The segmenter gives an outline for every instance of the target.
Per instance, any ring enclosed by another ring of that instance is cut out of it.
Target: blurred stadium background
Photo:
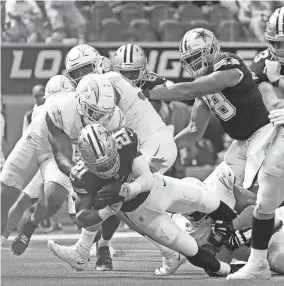
[[[149,69],[161,74],[173,82],[185,81],[190,79],[179,63],[179,42],[184,32],[191,28],[202,27],[212,30],[220,41],[223,50],[235,53],[241,57],[249,64],[258,52],[266,48],[264,34],[265,24],[268,18],[276,8],[283,6],[284,1],[123,1],[61,1],[7,0],[1,2],[1,52],[2,56],[1,73],[1,109],[5,122],[2,144],[5,158],[7,157],[22,133],[24,116],[32,109],[36,99],[32,95],[33,87],[40,84],[44,85],[50,77],[63,72],[65,55],[71,47],[79,43],[87,43],[94,46],[103,56],[111,57],[118,47],[126,43],[137,43],[143,47],[148,57],[148,63]],[[193,176],[203,179],[209,174],[217,163],[222,161],[224,152],[230,144],[231,140],[222,130],[216,118],[212,116],[211,121],[204,137],[188,150],[181,151],[174,167],[171,171],[171,175],[178,177]],[[160,114],[166,123],[173,126],[176,134],[189,123],[192,102],[184,103],[174,102],[170,104],[163,103]],[[67,213],[63,210],[60,217],[63,222],[70,222]]]

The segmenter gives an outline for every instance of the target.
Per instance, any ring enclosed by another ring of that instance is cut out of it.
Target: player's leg
[[[113,270],[111,251],[111,248],[110,241],[120,224],[120,220],[119,218],[115,216],[111,216],[102,223],[101,233],[101,237],[97,243],[96,244],[97,249],[96,254],[97,255],[96,270],[103,271]]]
[[[220,275],[225,275],[229,274],[231,270],[230,265],[219,261],[207,250],[198,246],[198,245],[194,238],[182,231],[176,223],[165,213],[159,213],[144,205],[137,211],[127,213],[127,217],[143,232],[152,239],[165,246],[174,250],[179,253],[183,254],[189,262],[198,267],[200,267]]]
[[[39,197],[43,195],[43,184],[40,172],[39,170],[37,173],[31,181],[23,191],[16,202],[15,203],[10,209],[6,227],[4,231],[3,236],[7,239],[11,233],[18,225],[23,216],[24,212],[34,203],[38,200]]]
[[[256,279],[254,278],[270,279],[271,276],[267,259],[267,254],[268,244],[274,230],[274,213],[276,209],[283,200],[284,196],[283,186],[284,180],[284,167],[283,162],[278,158],[284,158],[284,152],[283,148],[284,140],[284,129],[281,127],[277,129],[277,133],[273,140],[259,173],[258,179],[259,187],[257,198],[257,204],[253,216],[252,230],[251,247],[251,251],[249,259],[244,269],[227,278],[230,279]]]
[[[90,258],[90,250],[97,232],[101,225],[96,225],[86,228],[82,228],[81,234],[79,239],[75,245],[67,246],[57,244],[53,240],[49,240],[47,244],[49,249],[59,258],[68,263],[70,266],[78,271],[86,270],[88,262]],[[78,196],[73,190],[72,196],[69,194],[68,210],[74,222],[78,225],[80,225],[78,221],[76,216],[75,201],[77,206],[79,205],[81,209],[88,209],[92,203],[92,195]]]
[[[244,178],[245,174],[246,158],[246,153],[247,147],[245,142],[234,140],[226,152],[224,158],[224,160],[228,166],[229,166],[235,177],[235,184],[241,186],[243,185]]]
[[[0,175],[1,187],[1,235],[5,229],[6,224],[8,217],[8,212],[11,207],[15,202],[19,196],[21,191],[23,190],[32,179],[38,170],[39,167],[36,153],[37,145],[31,136],[25,134],[18,142],[10,154],[5,163]]]
[[[40,167],[41,171],[42,178],[44,183],[44,195],[40,197],[36,205],[34,213],[29,216],[24,224],[19,228],[17,238],[16,236],[15,240],[12,245],[13,252],[17,255],[21,255],[25,250],[28,246],[31,236],[39,223],[55,214],[59,210],[67,196],[68,192],[71,187],[68,177],[61,172],[60,171],[53,157],[52,157],[42,162]]]

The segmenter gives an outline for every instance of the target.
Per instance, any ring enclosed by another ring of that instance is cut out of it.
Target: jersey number
[[[131,140],[126,130],[124,128],[119,131],[115,133],[115,137],[118,149],[122,149],[121,148],[130,144],[131,144]]]
[[[261,52],[255,57],[254,62],[256,63],[260,61],[261,59],[265,59],[269,57],[269,50],[266,50]]]
[[[77,162],[75,166],[74,165],[71,171],[70,178],[73,182],[76,179],[82,179],[82,177],[88,170],[88,168],[86,166],[84,161],[81,160],[77,161]]]
[[[210,108],[212,108],[214,112],[221,120],[226,121],[230,120],[236,113],[236,109],[225,97],[222,93],[218,93],[218,94],[211,95],[207,95],[206,98],[207,104],[209,104]]]

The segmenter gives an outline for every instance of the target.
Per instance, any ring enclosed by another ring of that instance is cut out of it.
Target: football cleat
[[[229,274],[226,278],[228,280],[249,280],[254,279],[267,280],[271,279],[271,274],[270,270],[269,265],[266,259],[262,259],[264,260],[256,261],[257,262],[248,261],[246,265],[233,274]]]
[[[97,254],[97,248],[96,244],[93,244],[90,251],[90,257],[95,257]],[[113,258],[116,252],[116,251],[110,244],[109,249],[111,258]]]
[[[52,240],[49,240],[47,244],[48,248],[54,253],[54,255],[66,262],[74,269],[78,271],[83,271],[87,269],[87,266],[90,259],[85,259],[80,255],[75,246],[62,246],[56,243]]]
[[[186,262],[186,257],[175,252],[175,253],[168,257],[163,257],[163,265],[155,270],[155,274],[158,276],[172,275],[173,274],[177,271],[180,266]]]
[[[96,251],[97,259],[96,266],[96,270],[101,271],[111,271],[113,268],[112,262],[112,258],[110,252],[110,247],[108,246],[98,247],[98,243],[96,243],[97,250]]]
[[[27,221],[22,225],[18,232],[18,234],[14,240],[12,244],[12,251],[14,255],[21,255],[25,251],[29,244],[31,236],[37,227],[37,225],[36,225],[31,222],[31,218],[29,217]]]

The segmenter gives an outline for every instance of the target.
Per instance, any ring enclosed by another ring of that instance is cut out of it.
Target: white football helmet
[[[197,28],[190,30],[185,34],[181,40],[179,49],[180,51],[180,60],[184,69],[194,78],[196,78],[206,74],[213,63],[215,58],[218,54],[220,49],[218,42],[214,34],[210,31],[206,29],[200,28]]]
[[[45,89],[45,94],[44,98],[47,98],[54,94],[61,92],[74,92],[75,90],[75,88],[71,80],[65,76],[61,75],[56,75],[52,77],[51,77],[47,83]]]
[[[103,56],[99,56],[98,59],[96,66],[96,72],[100,74],[104,74],[108,72],[113,70],[112,68],[112,64],[110,60],[107,57]]]
[[[111,132],[99,124],[89,124],[81,130],[78,139],[78,147],[81,157],[86,164],[90,171],[101,178],[108,179],[114,176],[118,171],[120,167],[120,159],[115,139],[112,136]]]
[[[99,56],[100,56],[99,52],[94,48],[90,46],[85,44],[81,44],[74,47],[69,51],[66,57],[65,64],[66,72],[70,78],[72,78],[77,84],[84,75],[95,72],[96,68],[96,64]]]
[[[78,109],[79,113],[83,116],[86,123],[91,123],[98,122],[103,124],[109,120],[112,116],[115,110],[115,91],[110,81],[104,75],[96,74],[88,74],[82,78],[78,85],[76,89],[76,95],[79,104]]]
[[[111,61],[113,67],[115,71],[120,73],[131,81],[135,84],[144,79],[147,75],[146,64],[147,66],[147,59],[146,55],[144,51],[140,46],[131,44],[127,44],[120,47],[116,52]]]
[[[266,24],[265,36],[268,43],[268,46],[270,51],[277,61],[278,61],[282,64],[284,64],[284,7],[282,7],[275,10],[275,11],[270,17],[267,23]]]

